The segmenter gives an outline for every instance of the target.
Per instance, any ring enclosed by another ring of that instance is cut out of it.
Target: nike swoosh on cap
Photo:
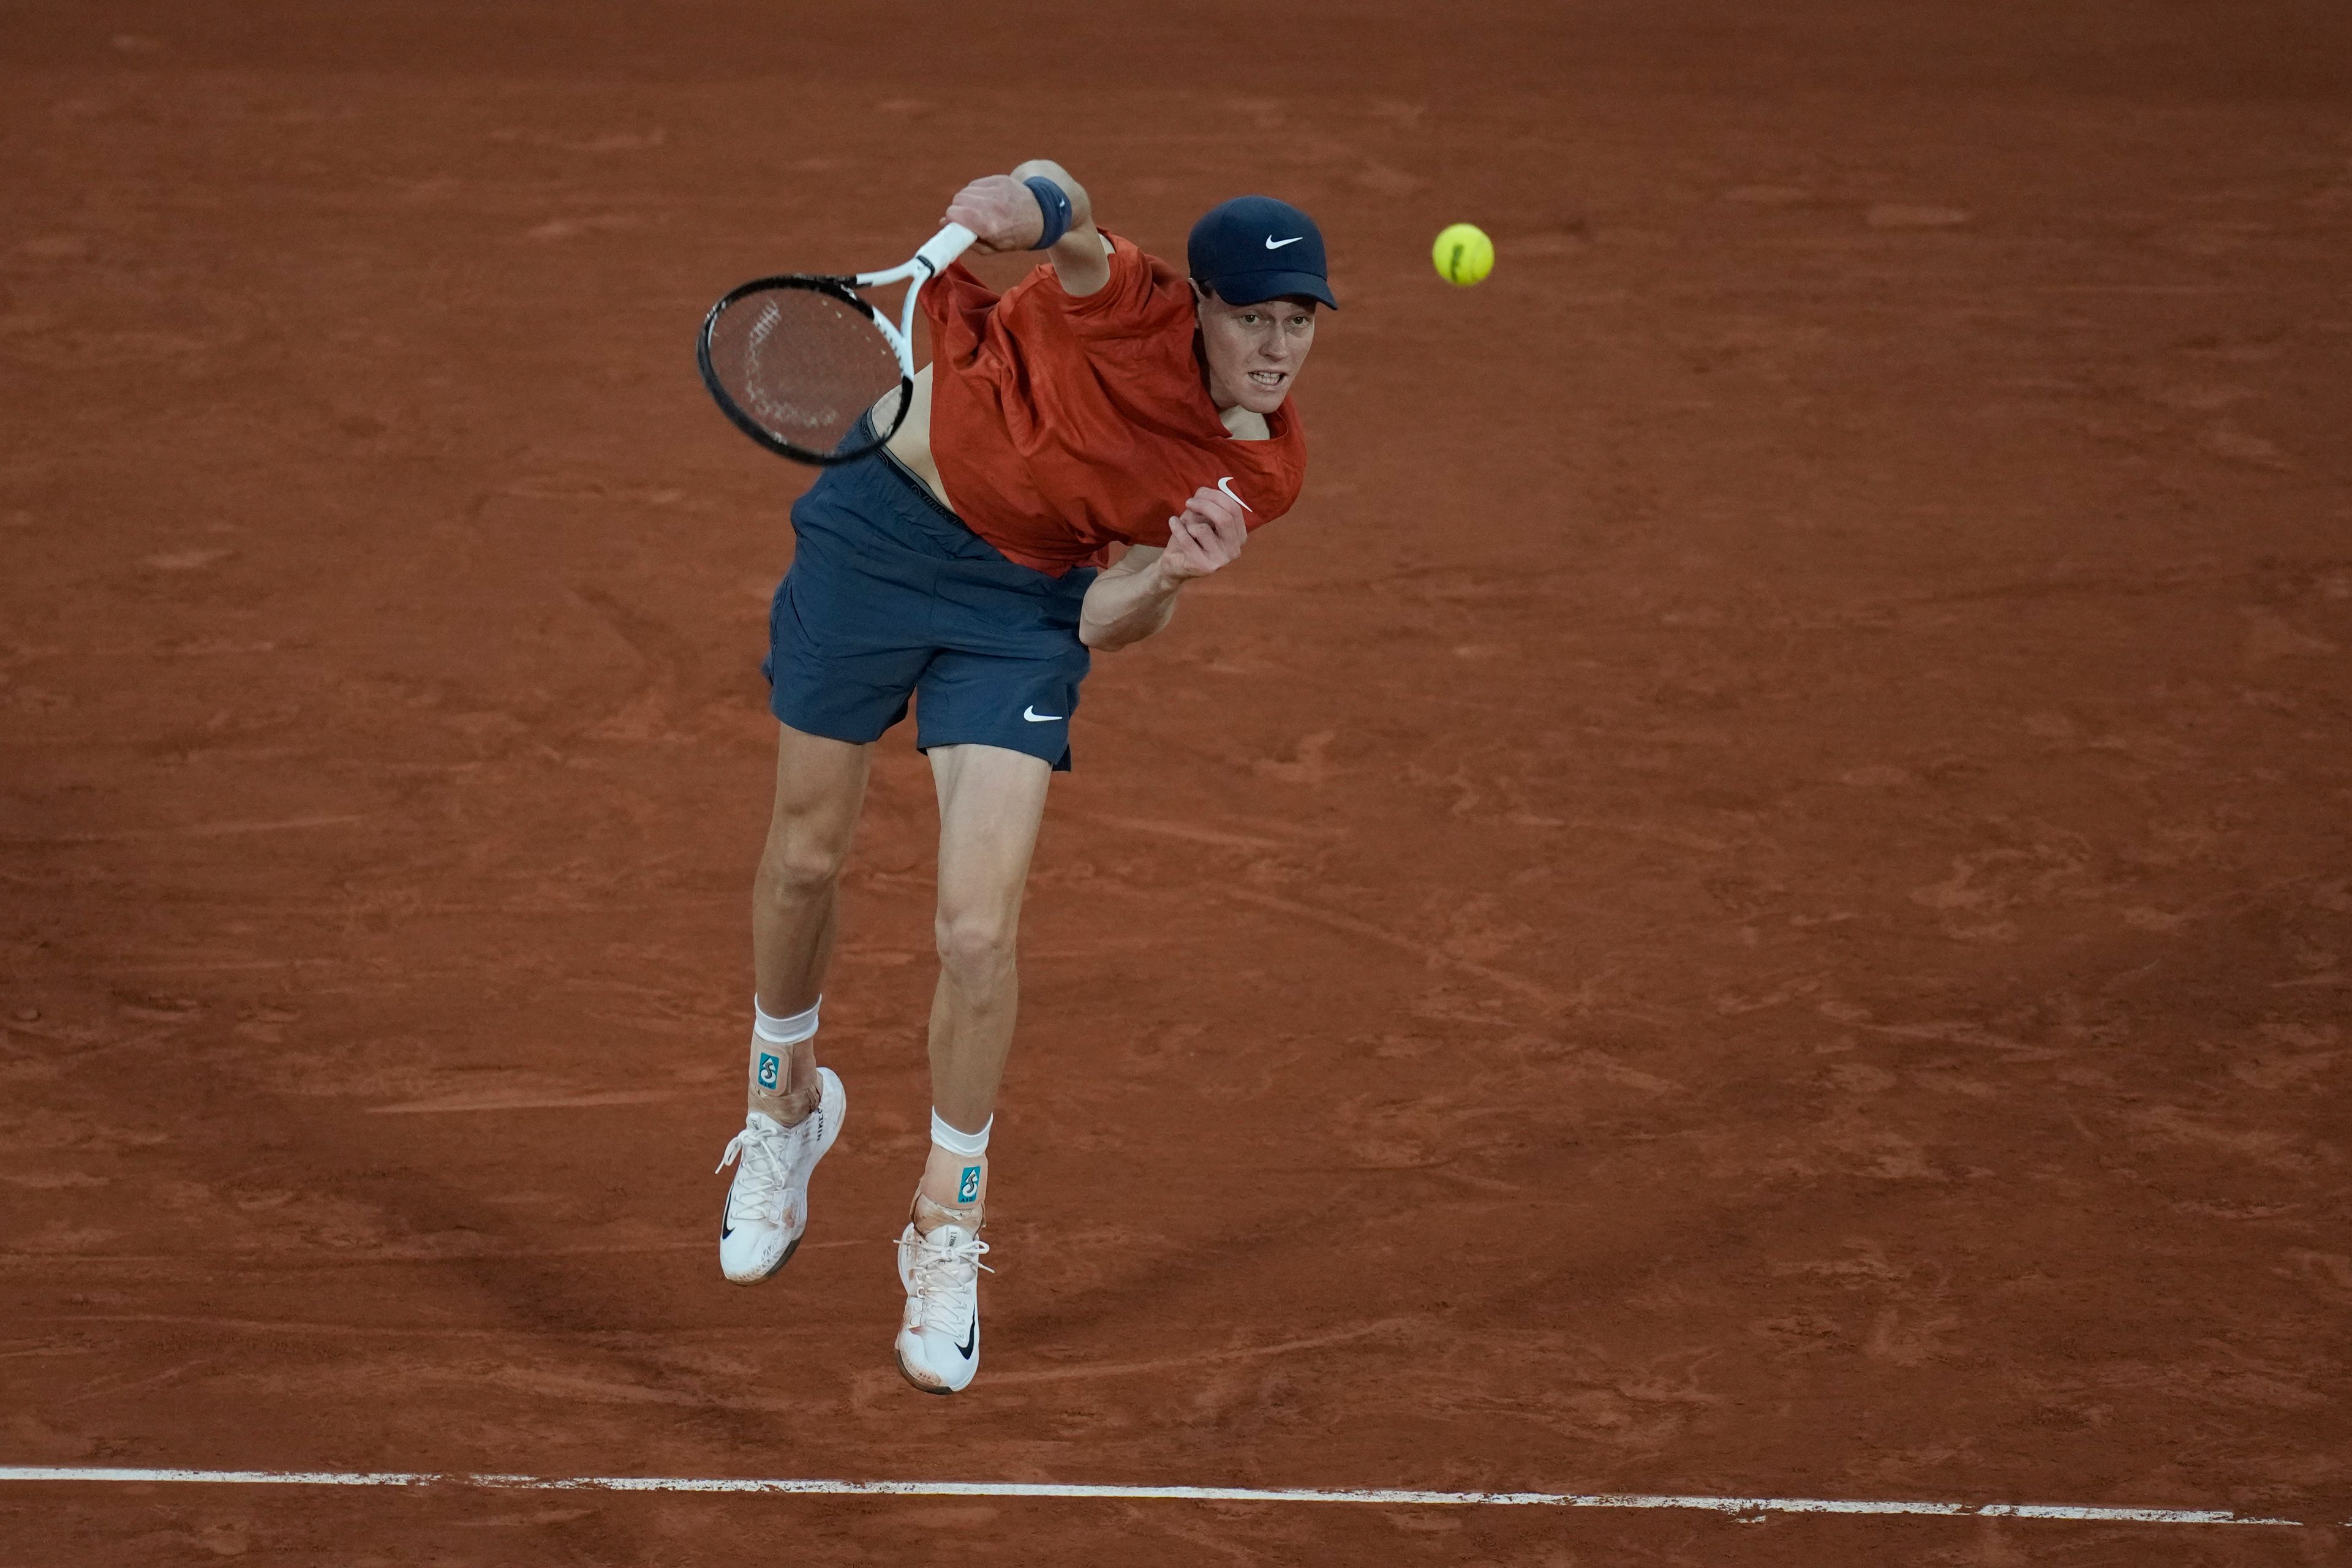
[[[1306,237],[1302,236],[1278,240],[1268,235],[1265,240],[1265,248],[1272,250],[1299,242]]]
[[[1035,712],[1033,705],[1024,706],[1023,718],[1029,722],[1045,722],[1060,721],[1064,716],[1045,714],[1042,715]]]

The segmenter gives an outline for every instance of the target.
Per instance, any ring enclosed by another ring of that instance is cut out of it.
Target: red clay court
[[[2308,1564],[2352,1552],[2352,14],[2331,0],[2059,4],[999,5],[986,15],[738,4],[97,4],[0,5],[0,1564],[271,1563]],[[1024,1020],[997,1131],[988,1363],[969,1394],[925,1400],[893,1368],[894,1237],[925,1131],[933,803],[909,737],[886,739],[852,869],[824,1048],[854,1102],[798,1260],[756,1291],[719,1279],[713,1160],[740,1117],[750,887],[774,742],[757,665],[803,470],[754,449],[709,406],[690,354],[708,302],[761,271],[887,266],[927,235],[959,183],[1034,154],[1066,162],[1112,227],[1168,256],[1208,203],[1262,188],[1320,218],[1340,297],[1298,397],[1314,451],[1304,500],[1149,645],[1099,661],[1048,816],[1024,931]],[[1558,1493],[1952,1504],[1943,1514],[1036,1496],[733,1495],[133,1481],[150,1468]],[[1474,291],[1435,279],[1430,237],[1462,218],[1496,237],[1497,270]],[[2108,1508],[2228,1513],[2254,1524],[2113,1518]]]

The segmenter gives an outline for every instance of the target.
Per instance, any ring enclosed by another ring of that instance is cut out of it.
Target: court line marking
[[[2112,1523],[2302,1527],[2302,1521],[2215,1510],[2129,1507],[1654,1494],[1450,1491],[1382,1489],[1289,1489],[1036,1483],[654,1477],[543,1477],[490,1473],[227,1470],[72,1467],[0,1467],[0,1484],[35,1482],[404,1488],[458,1487],[503,1491],[571,1491],[877,1496],[1262,1503],[1346,1503],[1398,1506],[1484,1506],[1696,1510],[1751,1521],[1771,1514],[2006,1518]]]

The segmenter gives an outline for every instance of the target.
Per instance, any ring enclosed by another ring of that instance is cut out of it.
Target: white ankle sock
[[[770,1044],[791,1045],[811,1037],[817,1032],[822,997],[803,1012],[782,1016],[768,1014],[754,994],[755,1035]]]
[[[952,1153],[968,1158],[977,1157],[986,1152],[993,1117],[976,1132],[965,1132],[949,1124],[934,1108],[931,1114],[931,1142]]]

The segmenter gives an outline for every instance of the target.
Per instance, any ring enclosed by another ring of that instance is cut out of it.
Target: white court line
[[[1771,1514],[1982,1517],[2142,1524],[2189,1524],[2300,1527],[2304,1521],[2206,1510],[1688,1495],[1129,1486],[1045,1483],[634,1477],[547,1478],[488,1473],[289,1471],[61,1467],[0,1467],[0,1484],[41,1481],[131,1484],[191,1483],[230,1485],[412,1488],[451,1486],[499,1490],[717,1493],[1293,1503],[1348,1503],[1400,1506],[1528,1506],[1589,1509],[1698,1510],[1748,1520]]]

